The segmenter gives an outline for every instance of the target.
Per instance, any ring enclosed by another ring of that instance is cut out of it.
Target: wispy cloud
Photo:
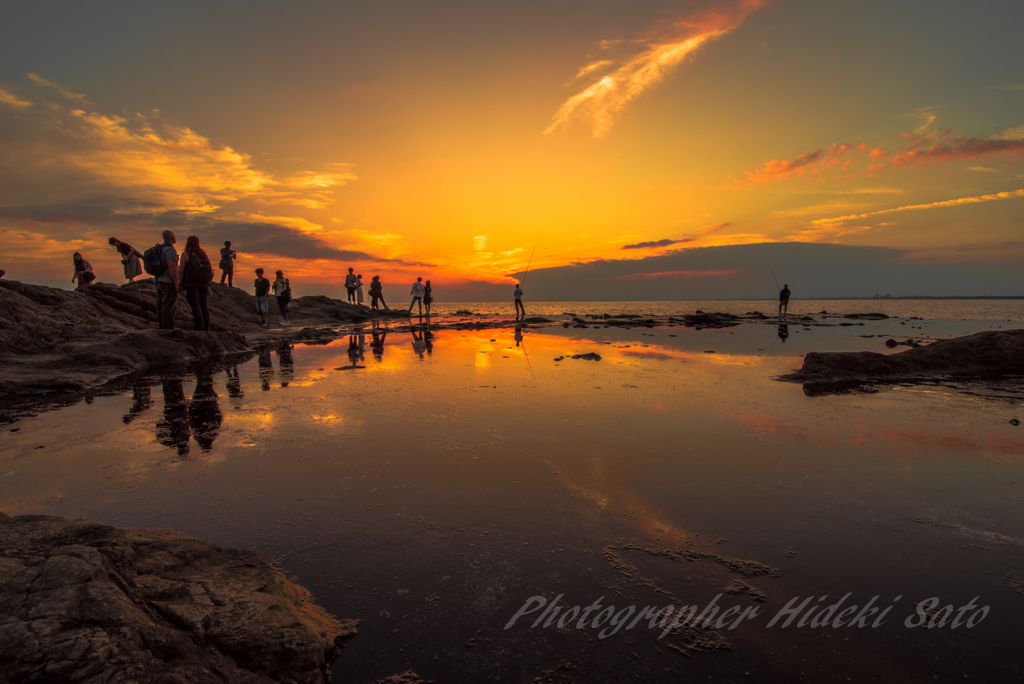
[[[685,241],[685,239],[666,239],[668,238],[655,241],[649,241],[624,245],[619,249],[628,250],[645,249],[665,247]]]
[[[951,161],[977,159],[1002,154],[1014,156],[1024,154],[1024,140],[1001,138],[965,138],[957,136],[945,135],[940,138],[928,135],[910,137],[911,141],[892,156],[887,163],[894,167],[918,165],[929,163],[941,164]]]
[[[0,87],[0,103],[1,103],[17,110],[23,110],[34,106],[32,102],[21,98],[8,90]]]
[[[740,25],[749,14],[766,4],[767,0],[742,0],[734,7],[711,9],[691,16],[657,22],[648,32],[627,43],[637,50],[630,56],[617,60],[604,57],[593,61],[582,67],[577,74],[577,78],[588,76],[595,79],[593,83],[568,99],[555,114],[551,123],[544,133],[548,134],[576,119],[582,119],[590,122],[595,137],[602,137],[610,130],[618,113],[650,87],[664,80],[675,67],[694,55],[697,50],[709,42],[725,35]],[[604,41],[600,47],[605,50],[621,45],[624,41]]]
[[[84,104],[88,104],[89,102],[85,95],[73,92],[69,89],[52,82],[34,73],[28,73],[28,79],[41,86],[51,88],[55,90],[65,98],[71,100]]]
[[[1024,84],[1010,84],[1012,85],[994,86],[987,86],[991,89],[1001,90],[1018,91],[1024,91]]]
[[[915,133],[922,134],[937,120],[937,115],[933,106],[926,106],[909,113],[905,116],[919,120],[919,126],[915,129]]]
[[[707,270],[684,270],[668,271],[645,273],[636,273],[617,276],[616,279],[625,281],[642,280],[657,278],[668,278],[679,279],[712,276],[729,276],[734,275],[739,272],[739,269],[709,269]]]
[[[799,175],[808,172],[817,172],[824,168],[835,165],[837,158],[853,150],[855,146],[850,144],[834,144],[829,147],[804,153],[792,159],[787,160],[775,159],[768,161],[761,169],[751,172],[746,172],[747,179],[732,182],[734,186],[752,184],[757,184],[785,178],[792,175]]]
[[[936,202],[898,207],[860,214],[818,219],[810,223],[818,225],[840,223],[855,220],[862,220],[870,217],[906,211],[914,211],[973,204],[1024,197],[1024,189],[1003,192]]]

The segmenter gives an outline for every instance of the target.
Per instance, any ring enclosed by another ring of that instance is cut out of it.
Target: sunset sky
[[[645,282],[644,298],[683,299],[720,291],[734,297],[757,295],[750,260],[730,264],[719,247],[757,243],[818,243],[875,249],[854,251],[877,266],[914,276],[899,294],[1024,294],[1024,2],[1004,0],[839,3],[819,0],[476,2],[281,2],[242,0],[235,2],[8,2],[0,20],[0,265],[8,278],[71,288],[71,252],[82,251],[103,282],[124,282],[109,235],[144,249],[159,241],[161,229],[199,235],[211,253],[229,238],[239,251],[238,281],[248,288],[252,268],[285,269],[298,294],[337,294],[348,265],[403,294],[417,274],[432,279],[441,302],[505,298],[514,274],[531,262],[549,284],[585,272],[630,294],[634,283]],[[809,296],[874,294],[874,283],[828,288],[829,259],[847,270],[849,249],[811,249],[826,274],[802,290]],[[558,301],[557,285],[533,295]],[[786,245],[770,245],[784,262]]]

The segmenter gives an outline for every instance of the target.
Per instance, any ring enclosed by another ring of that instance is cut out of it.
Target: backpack
[[[214,275],[210,261],[208,257],[205,253],[197,252],[188,252],[189,257],[185,265],[182,281],[183,286],[199,287],[208,285],[213,279]]]
[[[152,276],[157,277],[163,274],[167,271],[167,264],[164,253],[165,243],[160,243],[146,250],[143,255],[143,267],[146,273]]]

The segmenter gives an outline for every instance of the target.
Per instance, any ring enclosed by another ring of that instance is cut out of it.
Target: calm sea
[[[791,300],[789,313],[814,314],[824,311],[841,314],[877,312],[891,316],[918,317],[925,319],[1024,321],[1024,299],[845,299],[841,300]],[[758,311],[768,315],[777,311],[777,302],[773,300],[658,301],[610,302],[533,302],[526,300],[525,305],[528,315],[555,316],[567,313],[583,316],[589,314],[633,314],[647,316],[663,316],[691,314],[697,310],[737,314]],[[514,303],[510,302],[434,302],[433,313],[444,315],[453,314],[458,310],[467,309],[475,313],[491,315],[511,315]]]

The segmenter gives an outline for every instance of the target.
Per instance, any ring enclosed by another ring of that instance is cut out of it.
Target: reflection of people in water
[[[133,421],[142,413],[152,407],[153,403],[151,398],[150,385],[145,382],[140,382],[133,387],[133,393],[132,404],[127,413],[122,418],[123,423],[127,425]]]
[[[239,399],[244,397],[244,392],[242,389],[237,365],[233,365],[226,370],[227,377],[226,386],[229,398]]]
[[[432,355],[434,335],[428,327],[423,334],[424,343],[426,348],[426,352],[428,355]]]
[[[423,355],[426,350],[426,344],[423,338],[423,333],[419,331],[413,330],[411,332],[413,338],[412,345],[414,351],[422,360]]]
[[[514,338],[518,348],[523,341],[523,335],[521,326],[516,326],[515,331]]]
[[[273,367],[270,346],[263,348],[260,352],[258,357],[259,375],[261,382],[261,391],[270,391],[270,382],[274,375],[274,371]]]
[[[156,423],[156,438],[158,443],[177,450],[179,456],[186,456],[189,452],[190,430],[187,413],[188,409],[181,378],[173,378],[167,377],[162,380],[162,386],[164,405],[163,420]]]
[[[212,372],[197,372],[197,383],[190,403],[188,407],[188,421],[191,428],[193,437],[203,450],[209,450],[218,434],[223,418],[219,405],[218,396],[214,389]]]
[[[778,339],[784,343],[789,336],[788,325],[786,324],[780,324],[778,327]]]
[[[279,361],[281,381],[280,383],[281,387],[288,387],[289,383],[292,379],[294,374],[294,364],[292,354],[292,345],[285,343],[277,349]]]
[[[349,359],[353,367],[356,367],[359,361],[363,360],[364,356],[363,350],[365,345],[365,335],[357,335],[353,334],[349,336],[349,346],[347,353]]]
[[[386,328],[382,333],[375,329],[372,332],[372,339],[370,346],[373,355],[376,361],[381,362],[384,350],[386,336],[388,332]]]

